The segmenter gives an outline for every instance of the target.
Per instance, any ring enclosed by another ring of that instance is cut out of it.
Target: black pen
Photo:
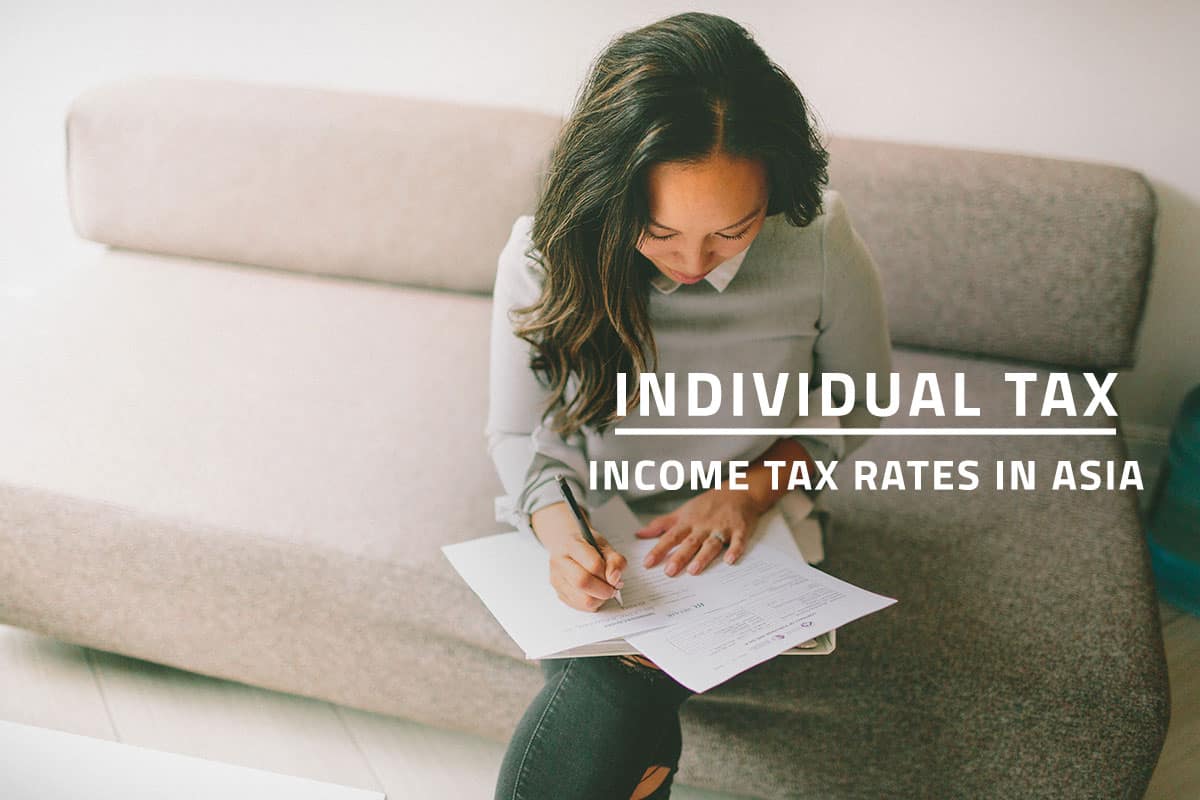
[[[590,544],[604,560],[604,556],[590,531],[590,527],[584,517],[568,484],[562,475],[558,473],[556,480],[561,493],[569,505],[578,523],[585,540]],[[616,589],[615,596],[619,604],[623,607],[623,603],[620,589]]]

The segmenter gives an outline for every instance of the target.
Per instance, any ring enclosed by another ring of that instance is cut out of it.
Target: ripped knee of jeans
[[[663,796],[660,790],[673,769],[665,765],[648,767],[642,778],[631,796],[629,800],[648,800],[656,796]]]

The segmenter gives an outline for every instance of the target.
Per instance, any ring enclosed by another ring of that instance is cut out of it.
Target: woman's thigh
[[[693,693],[662,671],[613,656],[542,660],[545,683],[521,718],[506,751],[495,793],[496,800],[539,800],[543,798],[576,798],[580,800],[620,800],[630,797],[649,766],[661,765],[676,769],[680,753],[679,706]]]

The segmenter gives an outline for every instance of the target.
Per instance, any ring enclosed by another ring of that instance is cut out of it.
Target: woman
[[[647,524],[636,535],[659,538],[643,566],[698,573],[720,555],[735,564],[762,514],[788,490],[773,486],[767,461],[804,462],[814,476],[814,458],[839,459],[861,445],[864,437],[820,436],[615,436],[617,372],[629,375],[629,409],[638,407],[638,374],[708,372],[727,380],[737,372],[788,373],[844,372],[853,378],[856,398],[865,398],[865,374],[891,372],[891,351],[878,273],[837,192],[825,189],[827,160],[800,92],[741,26],[722,16],[685,12],[613,39],[594,63],[554,149],[535,214],[518,218],[500,257],[493,303],[488,447],[508,495],[498,498],[498,516],[533,534],[548,552],[549,579],[562,603],[594,612],[620,588],[627,560],[596,530],[603,558],[585,542],[553,478],[561,473],[578,497],[595,508],[605,494],[587,486],[588,460],[751,460],[743,488],[625,488],[620,493]],[[640,655],[543,660],[544,686],[524,715],[505,753],[496,798],[667,798],[681,751],[679,707],[693,694]],[[717,415],[695,418],[628,415],[621,426],[790,427],[838,424],[839,419],[770,416],[754,402],[737,413],[724,404]],[[844,423],[852,428],[879,424],[857,403]],[[798,410],[800,386],[792,379],[779,407]],[[878,401],[887,405],[886,380]]]

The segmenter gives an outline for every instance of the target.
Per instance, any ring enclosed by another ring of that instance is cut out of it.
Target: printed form
[[[765,542],[760,542],[748,549],[734,566],[715,561],[702,574],[711,576],[698,595],[703,599],[684,608],[665,612],[672,625],[626,636],[626,640],[676,680],[696,692],[702,692],[798,644],[897,602],[894,598],[875,594],[833,577]]]
[[[898,602],[826,574],[805,561],[777,504],[764,514],[742,557],[733,566],[716,557],[698,576],[683,572],[667,577],[662,562],[647,570],[640,564],[658,538],[639,539],[631,533],[641,526],[628,505],[617,496],[591,514],[593,523],[628,560],[622,599],[650,605],[668,618],[668,625],[623,637],[678,682],[700,693],[809,639]]]
[[[743,555],[731,566],[718,557],[697,576],[684,571],[672,577],[663,572],[663,562],[647,569],[641,561],[659,539],[634,536],[641,523],[621,497],[616,496],[590,513],[592,524],[629,561],[624,573],[623,608],[612,598],[596,612],[579,611],[563,604],[549,583],[546,551],[526,533],[506,533],[442,547],[450,561],[530,659],[551,658],[571,648],[621,636],[679,682],[699,693],[800,643],[897,602],[840,580],[806,563],[778,504],[763,516]]]

